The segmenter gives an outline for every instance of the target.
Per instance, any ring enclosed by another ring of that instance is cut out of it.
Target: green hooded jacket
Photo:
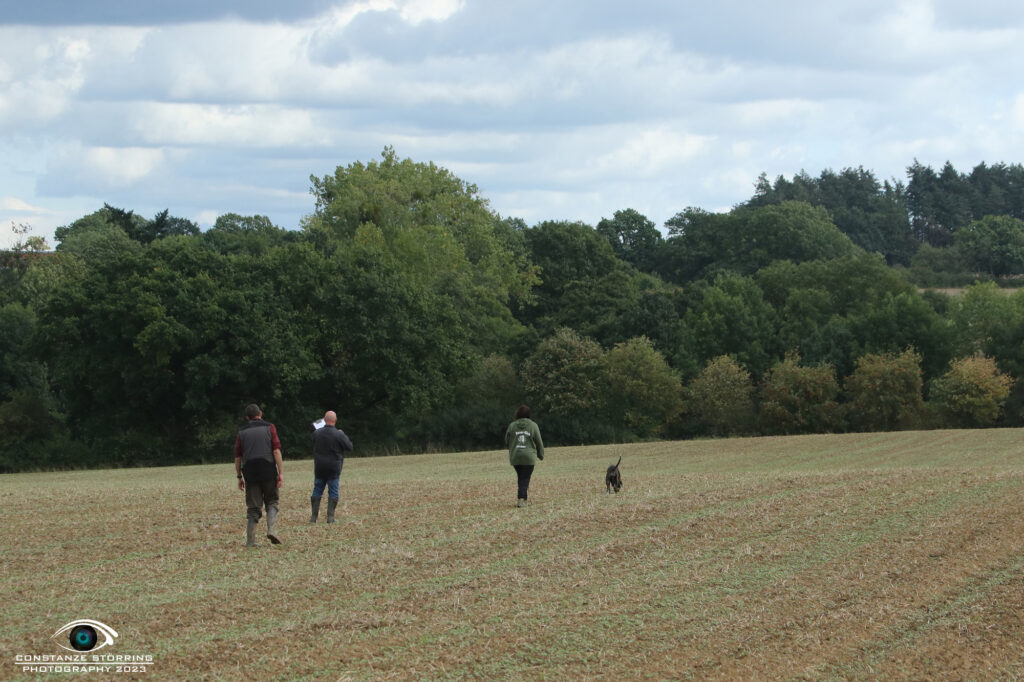
[[[538,425],[529,418],[524,418],[513,421],[507,428],[504,441],[509,449],[510,464],[515,465],[521,464],[528,465],[534,465],[544,458],[544,448]]]

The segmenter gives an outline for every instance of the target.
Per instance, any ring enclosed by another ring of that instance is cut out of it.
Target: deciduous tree
[[[848,420],[852,427],[860,431],[888,431],[914,427],[919,423],[923,407],[921,357],[916,351],[909,349],[897,355],[893,353],[867,354],[860,358],[854,371],[845,381],[844,390],[848,397]]]
[[[677,418],[682,408],[682,384],[667,362],[646,337],[638,337],[617,345],[603,356],[610,389],[608,407],[611,418],[617,423],[623,424],[633,435],[642,438],[655,436]]]
[[[754,386],[749,372],[729,356],[720,356],[713,359],[686,388],[686,410],[698,421],[704,432],[719,436],[736,435],[749,433],[755,417]]]
[[[1013,381],[1011,377],[999,371],[991,357],[972,356],[955,360],[947,373],[931,382],[930,401],[938,405],[948,426],[972,428],[991,426],[996,422],[1009,395]]]
[[[552,336],[542,342],[533,354],[524,361],[521,372],[521,381],[528,399],[538,416],[546,420],[545,432],[550,432],[554,442],[573,443],[591,442],[606,438],[614,432],[605,419],[608,390],[607,375],[603,362],[603,350],[594,340],[584,338],[569,328],[561,328]]]
[[[760,394],[759,423],[763,434],[788,434],[833,432],[842,428],[842,419],[840,406],[837,400],[840,391],[834,368],[830,365],[811,367],[801,366],[799,356],[790,354],[782,361],[773,366],[761,383]]]

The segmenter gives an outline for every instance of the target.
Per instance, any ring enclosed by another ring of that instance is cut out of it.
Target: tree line
[[[496,447],[517,403],[530,403],[552,445],[662,438],[1021,424],[1024,401],[1015,377],[1024,376],[1024,296],[999,287],[1024,271],[1024,173],[1020,166],[979,166],[968,174],[911,165],[907,182],[879,182],[864,169],[758,180],[752,198],[725,214],[688,207],[665,222],[665,234],[635,209],[620,210],[596,224],[546,220],[532,226],[494,212],[476,187],[437,165],[401,159],[388,147],[377,161],[353,163],[310,181],[315,208],[297,229],[283,229],[262,216],[222,215],[208,231],[164,211],[151,219],[109,205],[56,231],[54,250],[19,227],[16,246],[0,254],[0,470],[217,461],[227,457],[244,404],[257,401],[278,426],[287,456],[309,455],[310,422],[330,407],[364,454]],[[940,275],[973,283],[959,297],[920,289]]]

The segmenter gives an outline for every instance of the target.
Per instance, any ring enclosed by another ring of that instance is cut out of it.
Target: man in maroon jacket
[[[235,465],[239,489],[246,493],[247,516],[246,546],[255,546],[255,529],[265,505],[267,518],[267,536],[273,544],[281,544],[276,532],[279,499],[278,490],[283,483],[283,472],[281,446],[274,424],[263,420],[261,410],[258,405],[250,404],[245,409],[246,424],[239,429],[235,445]]]

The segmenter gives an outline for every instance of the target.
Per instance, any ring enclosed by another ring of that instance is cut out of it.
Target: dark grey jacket
[[[239,429],[236,444],[236,454],[241,455],[243,475],[247,483],[276,479],[278,473],[273,452],[276,447],[281,447],[276,435],[276,430],[272,424],[261,419],[255,419],[247,422]]]
[[[345,451],[353,451],[353,446],[348,436],[334,425],[327,425],[315,431],[313,436],[314,452],[314,476],[319,479],[331,479],[339,477],[342,469]]]

